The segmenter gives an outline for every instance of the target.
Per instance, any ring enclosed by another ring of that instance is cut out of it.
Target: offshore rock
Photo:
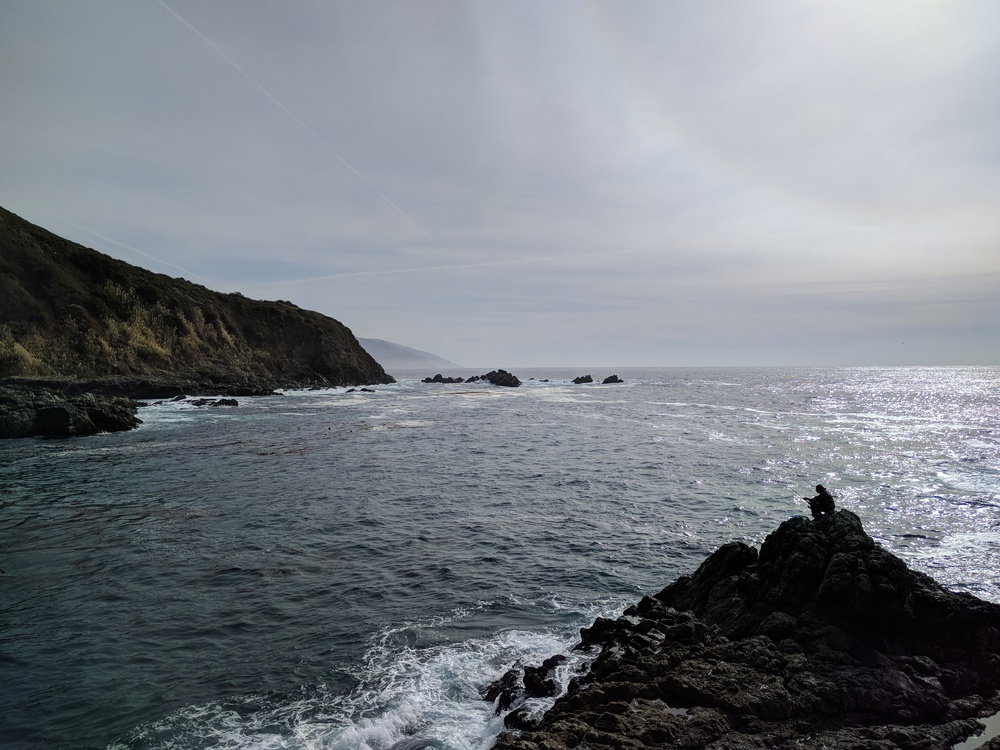
[[[644,598],[614,621],[600,618],[582,633],[581,649],[601,649],[588,674],[576,679],[535,728],[502,734],[495,747],[499,750],[586,748],[851,748],[870,750],[950,748],[983,728],[975,719],[1000,711],[1000,606],[948,590],[874,543],[855,514],[843,510],[817,520],[791,518],[766,538],[759,551],[741,543],[726,544],[706,559],[693,575],[681,577],[654,596]]]
[[[514,375],[502,369],[492,371],[482,376],[482,378],[497,386],[513,387],[517,387],[521,385],[521,381]]]
[[[462,383],[466,382],[462,377],[445,377],[439,373],[432,377],[427,377],[422,380],[423,383],[440,383],[449,384]]]
[[[593,376],[589,375],[579,376],[573,379],[572,382],[574,384],[582,384],[593,383]]]
[[[616,373],[605,378],[602,382],[602,384],[619,384],[624,382]]]
[[[521,386],[521,381],[514,375],[502,369],[500,370],[495,370],[483,375],[477,375],[471,376],[466,379],[459,377],[448,377],[444,376],[439,373],[432,377],[427,377],[422,380],[423,383],[459,384],[462,383],[476,383],[485,381],[497,386],[516,387]]]
[[[0,439],[31,437],[49,437],[54,438],[84,436],[105,432],[114,432],[132,429],[142,423],[136,415],[138,404],[128,398],[100,396],[90,393],[69,396],[52,390],[37,388],[21,388],[7,385],[0,387]]]

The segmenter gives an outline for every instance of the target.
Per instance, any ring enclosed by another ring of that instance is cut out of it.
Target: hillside
[[[461,366],[430,353],[379,339],[365,338],[359,338],[359,342],[363,348],[385,367],[392,369],[412,369],[446,367],[456,368]]]
[[[144,270],[57,236],[0,207],[0,377],[47,381],[66,378],[91,381],[177,383],[191,392],[237,390],[260,392],[277,387],[351,385],[394,382],[360,345],[349,329],[338,321],[284,301],[268,302],[250,300],[238,293],[220,294],[197,284]]]

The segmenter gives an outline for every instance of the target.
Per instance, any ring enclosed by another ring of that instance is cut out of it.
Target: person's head
[[[822,485],[817,485],[816,487],[816,491],[819,492],[824,492],[825,490],[824,486]]]

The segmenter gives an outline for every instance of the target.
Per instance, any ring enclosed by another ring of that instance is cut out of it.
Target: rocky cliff
[[[874,543],[855,514],[843,510],[818,520],[795,518],[785,522],[757,549],[735,542],[718,549],[695,571],[628,609],[616,620],[600,619],[583,631],[580,649],[600,650],[588,673],[578,678],[538,723],[517,707],[524,697],[554,683],[538,679],[538,668],[528,668],[528,680],[509,674],[489,698],[513,707],[506,724],[522,729],[501,735],[496,750],[561,750],[565,748],[852,748],[869,750],[950,748],[984,728],[976,719],[1000,711],[1000,606],[945,589]]]
[[[146,271],[59,237],[0,208],[0,378],[15,378],[62,389],[66,387],[124,395],[158,391],[260,393],[276,387],[351,385],[393,382],[380,365],[361,347],[349,329],[336,320],[283,301],[265,302],[250,300],[237,293],[221,294],[190,282]]]

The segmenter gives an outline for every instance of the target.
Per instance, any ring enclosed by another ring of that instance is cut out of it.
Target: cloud
[[[602,4],[602,23],[623,67],[653,114],[722,170],[733,170],[755,183],[800,193],[858,212],[919,211],[944,201],[954,207],[978,200],[985,207],[997,194],[996,142],[991,127],[1000,111],[1000,97],[984,85],[986,72],[997,64],[1000,51],[982,35],[1000,21],[996,8],[986,3],[881,2],[809,3],[774,2],[728,8],[726,13],[691,13],[691,4],[628,4],[629,15]]]
[[[356,3],[169,0],[140,6],[121,0],[69,6],[49,0],[16,0],[7,6],[0,34],[0,139],[0,203],[49,229],[153,270],[186,275],[221,290],[288,299],[345,320],[358,334],[392,340],[463,362],[615,362],[671,364],[816,361],[819,352],[843,364],[912,355],[883,348],[909,326],[928,360],[982,361],[984,351],[997,351],[998,329],[984,322],[999,273],[1000,92],[991,81],[999,63],[1000,10],[986,1],[708,2],[414,2]],[[837,344],[815,350],[818,337]]]

